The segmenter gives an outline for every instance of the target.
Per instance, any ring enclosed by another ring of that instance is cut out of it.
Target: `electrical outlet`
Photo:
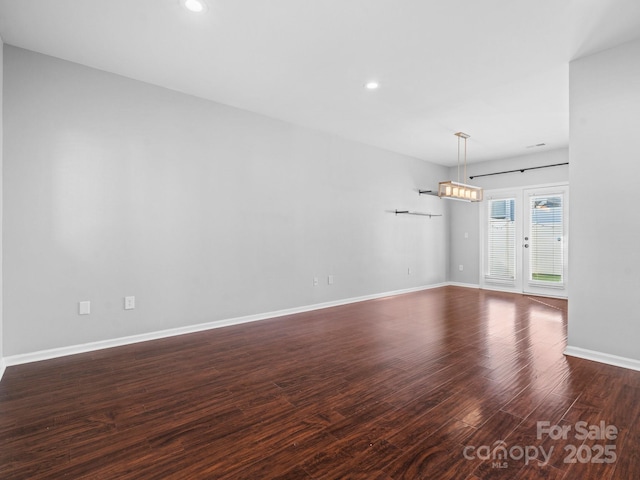
[[[328,275],[328,284],[331,285],[334,283],[334,276],[332,275]]]
[[[128,297],[124,297],[124,309],[127,310],[135,309],[135,296],[126,296]]]
[[[319,281],[318,277],[314,277],[313,280],[313,284],[314,286],[318,286],[319,285]]]
[[[459,271],[463,271],[464,268],[462,264],[460,264],[459,267]]]
[[[412,271],[413,270],[409,267],[407,270],[407,275],[411,275]]]
[[[78,311],[79,315],[89,315],[90,313],[90,301],[80,301],[79,304],[79,309]]]

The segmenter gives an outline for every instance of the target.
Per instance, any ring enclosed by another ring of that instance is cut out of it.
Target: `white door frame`
[[[487,220],[488,210],[487,203],[483,201],[480,207],[480,247],[479,256],[480,260],[479,279],[480,288],[484,289],[551,297],[568,298],[568,227],[569,223],[568,210],[569,183],[564,182],[488,190],[484,191],[484,200],[507,198],[515,199],[516,224],[515,228],[516,248],[515,253],[516,269],[515,278],[511,280],[490,278],[486,277],[487,239]],[[566,235],[564,239],[564,279],[563,288],[556,288],[524,281],[524,226],[527,219],[528,209],[528,192],[535,189],[541,193],[552,192],[554,188],[566,189],[564,201],[565,207],[565,215],[564,219]]]

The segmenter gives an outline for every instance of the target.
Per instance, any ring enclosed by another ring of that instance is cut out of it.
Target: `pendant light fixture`
[[[447,181],[439,183],[438,196],[441,198],[445,198],[470,202],[478,202],[483,200],[483,188],[465,184],[460,182],[460,159],[461,141],[464,141],[464,178],[466,181],[467,151],[467,140],[470,136],[462,132],[458,132],[454,135],[458,137],[458,163],[457,167],[458,176],[457,181]]]

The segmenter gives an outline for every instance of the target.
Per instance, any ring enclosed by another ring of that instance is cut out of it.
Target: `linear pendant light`
[[[466,173],[467,159],[466,161],[467,151],[467,140],[470,136],[462,132],[458,132],[454,134],[458,137],[458,181],[447,181],[439,183],[438,195],[440,198],[444,198],[472,202],[478,202],[483,200],[483,188],[465,184],[460,182],[460,144],[463,139],[464,143],[464,179],[467,178]]]

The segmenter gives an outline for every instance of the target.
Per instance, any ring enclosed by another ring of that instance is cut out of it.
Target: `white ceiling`
[[[444,165],[456,164],[456,131],[469,133],[469,162],[532,153],[526,146],[546,142],[548,150],[568,145],[568,61],[640,37],[640,0],[207,0],[208,12],[198,15],[187,11],[178,0],[0,0],[0,33],[6,43],[278,118]],[[367,92],[362,85],[371,79],[380,80],[381,89]]]

